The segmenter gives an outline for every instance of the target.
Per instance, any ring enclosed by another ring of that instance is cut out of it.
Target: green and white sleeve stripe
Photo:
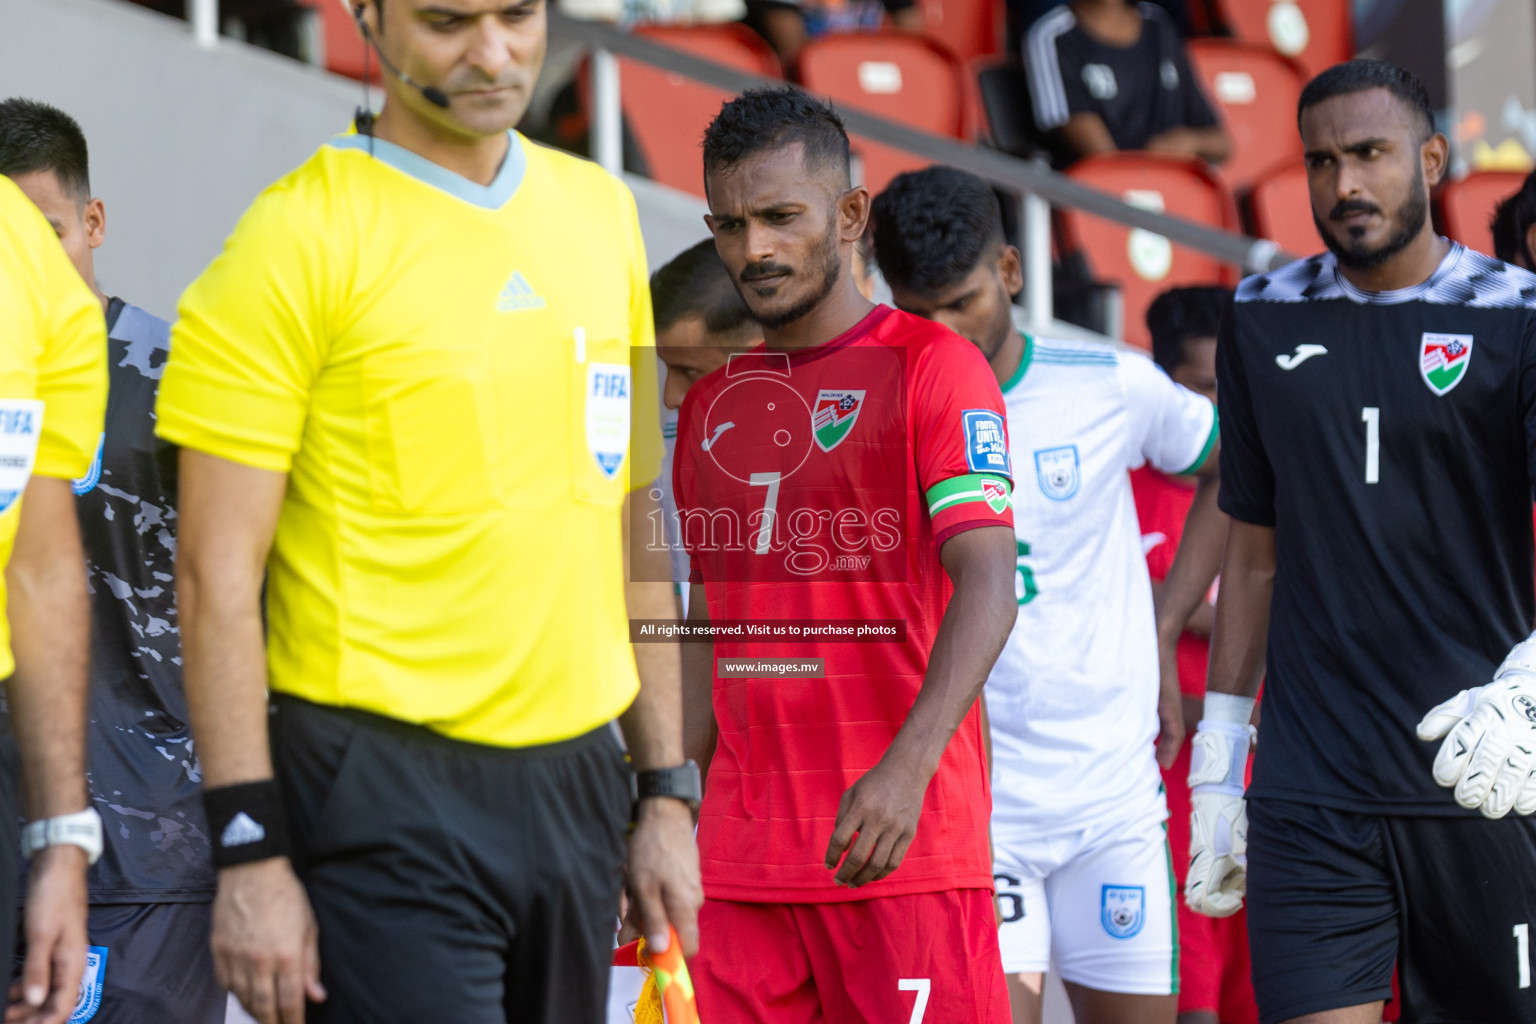
[[[1011,482],[1005,477],[994,474],[981,473],[958,476],[940,482],[925,492],[930,517],[936,516],[939,512],[957,505],[972,502],[987,502],[982,483],[989,481],[1001,484],[1007,493],[1011,494]]]
[[[1185,476],[1192,474],[1202,466],[1210,455],[1219,438],[1219,418],[1213,406],[1213,421],[1205,442],[1199,453],[1189,466],[1175,474]]]

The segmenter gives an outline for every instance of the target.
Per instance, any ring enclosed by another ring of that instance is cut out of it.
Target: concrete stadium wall
[[[22,96],[51,103],[77,117],[90,140],[93,192],[107,204],[107,237],[95,260],[102,289],[171,319],[179,294],[219,251],[241,213],[263,188],[302,161],[330,136],[345,130],[362,94],[357,83],[226,38],[212,51],[196,47],[187,24],[117,0],[0,0],[0,97]],[[705,235],[700,201],[649,182],[634,181],[649,253],[653,266]]]

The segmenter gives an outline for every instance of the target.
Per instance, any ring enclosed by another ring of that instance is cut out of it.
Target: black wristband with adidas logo
[[[203,800],[212,840],[212,862],[217,869],[291,854],[279,786],[275,778],[203,790]]]

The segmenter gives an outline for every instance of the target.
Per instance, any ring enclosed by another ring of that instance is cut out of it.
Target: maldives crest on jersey
[[[817,395],[812,412],[813,437],[817,447],[828,453],[848,436],[864,404],[865,390],[850,390],[820,389]]]
[[[983,479],[981,487],[983,499],[993,511],[1000,514],[1008,507],[1009,501],[1008,488],[1001,480]]]
[[[1444,395],[1456,386],[1464,377],[1470,362],[1474,341],[1473,336],[1424,332],[1421,342],[1421,375],[1429,388],[1437,395]]]
[[[1145,922],[1144,917],[1145,889],[1140,886],[1124,886],[1104,885],[1102,889],[1101,906],[1101,923],[1107,933],[1116,939],[1127,939],[1135,936],[1141,931]]]

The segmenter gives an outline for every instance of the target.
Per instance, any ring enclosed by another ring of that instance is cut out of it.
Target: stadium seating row
[[[1195,38],[1189,45],[1192,64],[1221,113],[1233,142],[1232,156],[1218,172],[1197,163],[1142,154],[1115,154],[1082,161],[1068,171],[1073,178],[1139,205],[1229,230],[1246,230],[1298,255],[1317,249],[1294,114],[1302,86],[1312,73],[1350,54],[1348,5],[1324,0],[1214,0],[1209,9],[1191,5],[1205,27],[1226,27],[1237,39]],[[1024,76],[1015,61],[997,58],[996,6],[988,0],[923,0],[931,36],[892,32],[833,35],[814,40],[801,54],[800,84],[843,104],[943,136],[989,144],[1023,156],[1035,148]],[[1126,342],[1145,347],[1144,311],[1154,295],[1171,286],[1233,280],[1231,267],[1155,235],[1063,210],[1055,220],[1058,252],[1083,252],[1095,278],[1121,288]],[[625,119],[654,180],[702,196],[697,145],[704,127],[729,97],[727,93],[641,62],[619,61]],[[741,71],[772,78],[784,77],[776,56],[758,35],[738,24],[706,26],[642,25],[634,31],[658,42]],[[1520,175],[1492,172],[1472,175],[1443,189],[1439,210],[1443,230],[1477,249],[1492,251],[1488,223],[1494,202],[1518,188]],[[364,74],[366,52],[343,8],[331,0],[310,0],[322,21],[329,69],[358,79]],[[862,181],[877,192],[899,173],[925,163],[909,154],[853,136]]]
[[[1291,58],[1309,76],[1353,54],[1349,0],[1192,0],[1189,7],[1198,34],[1224,36]],[[964,62],[1004,53],[1003,5],[996,0],[920,0],[928,37]],[[316,12],[325,38],[325,64],[330,70],[354,78],[362,77],[364,58],[363,49],[343,8],[332,0],[298,0]]]

